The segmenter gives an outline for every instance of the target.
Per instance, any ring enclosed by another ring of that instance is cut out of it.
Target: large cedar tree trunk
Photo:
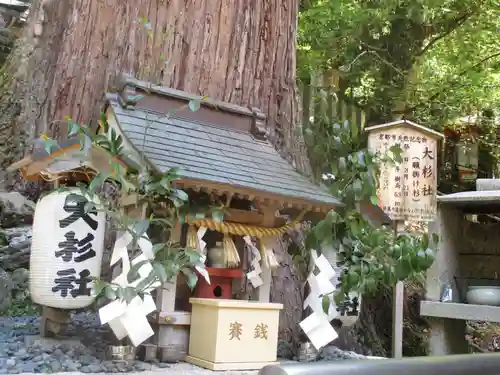
[[[44,132],[54,137],[63,137],[67,131],[63,121],[67,116],[81,123],[89,123],[96,118],[102,105],[102,98],[117,72],[131,73],[140,79],[248,107],[257,107],[267,114],[270,137],[277,148],[302,171],[308,172],[309,167],[299,134],[295,129],[299,116],[295,80],[296,62],[297,0],[34,0],[24,35],[12,60],[10,80],[4,79],[4,91],[10,93],[1,97],[0,136],[0,154],[1,170],[23,154],[27,147],[24,142]],[[295,291],[299,284],[292,274],[289,257],[281,249],[276,249],[284,267],[272,293],[275,299],[286,301],[288,311],[296,311],[302,302]],[[288,338],[297,331],[295,313],[286,313],[283,330]],[[286,290],[278,290],[286,283]]]
[[[58,122],[68,116],[76,121],[86,123],[94,119],[102,104],[102,94],[108,89],[114,75],[121,71],[155,83],[241,105],[258,107],[266,113],[272,140],[283,153],[294,161],[300,170],[309,170],[302,148],[293,129],[299,118],[296,96],[295,71],[297,0],[136,0],[132,1],[112,0],[35,0],[33,5],[20,52],[14,62],[17,78],[14,94],[18,107],[16,115],[2,113],[18,131],[25,130],[29,139],[44,131],[53,136],[60,136],[65,131]],[[142,17],[149,21],[150,30],[139,21]],[[11,160],[5,160],[2,165],[8,164]]]

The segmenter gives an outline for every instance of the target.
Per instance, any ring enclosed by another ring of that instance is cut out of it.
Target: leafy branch
[[[126,276],[129,282],[137,280],[139,269],[149,262],[151,266],[151,272],[134,287],[130,286],[123,287],[114,283],[108,283],[101,280],[94,280],[94,290],[97,295],[103,293],[107,298],[124,300],[129,302],[137,296],[143,296],[154,285],[166,283],[180,272],[185,273],[188,284],[192,289],[196,284],[197,276],[192,267],[204,267],[200,253],[194,249],[185,248],[171,241],[171,230],[176,222],[181,222],[185,213],[194,210],[199,214],[200,210],[193,201],[188,205],[189,195],[182,190],[175,188],[174,183],[178,176],[178,171],[173,168],[162,174],[151,169],[145,164],[139,166],[135,169],[126,167],[121,160],[124,152],[122,137],[112,128],[108,126],[105,116],[100,116],[101,132],[97,135],[88,126],[77,124],[67,117],[68,137],[78,137],[82,149],[90,142],[108,154],[109,163],[103,170],[98,170],[87,183],[77,183],[81,195],[76,195],[74,199],[86,199],[85,209],[88,213],[91,210],[104,212],[111,221],[114,230],[130,233],[136,247],[141,238],[153,241],[154,259],[140,262],[132,267]],[[148,219],[128,216],[121,209],[117,200],[106,198],[106,190],[118,191],[118,197],[135,193],[138,205],[146,204],[150,212],[159,207],[163,209],[161,218],[151,214]],[[46,151],[50,153],[59,150],[63,151],[56,140],[44,135],[42,137]],[[167,233],[165,241],[157,241],[146,234],[154,227],[160,227],[163,234]],[[57,191],[65,191],[69,187],[63,186]],[[211,207],[204,207],[207,213]]]
[[[305,133],[305,138],[309,146],[311,160],[316,173],[329,187],[332,194],[337,197],[345,204],[344,208],[329,213],[325,219],[317,223],[307,234],[304,250],[315,249],[319,250],[325,246],[333,246],[337,254],[337,259],[343,271],[340,280],[340,292],[335,295],[337,303],[342,302],[352,291],[361,294],[374,293],[382,286],[392,287],[399,281],[422,277],[434,260],[438,242],[437,236],[403,234],[394,232],[391,228],[381,227],[372,227],[365,217],[358,211],[359,203],[367,201],[377,205],[377,189],[381,165],[394,166],[402,162],[402,149],[398,146],[393,146],[385,155],[373,153],[366,148],[366,134],[354,124],[346,122],[342,125],[323,119],[313,124]]]

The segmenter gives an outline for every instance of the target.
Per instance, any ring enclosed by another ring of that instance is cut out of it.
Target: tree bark
[[[136,0],[132,1],[112,0],[34,0],[22,44],[23,53],[14,62],[15,74],[21,78],[15,83],[13,95],[19,106],[19,114],[2,113],[3,120],[17,129],[26,131],[26,138],[31,139],[43,132],[55,137],[62,137],[67,130],[60,124],[68,115],[76,122],[88,123],[95,119],[102,104],[102,96],[117,72],[125,72],[154,83],[245,106],[257,107],[267,114],[270,138],[279,150],[301,170],[310,171],[301,138],[294,129],[299,119],[295,80],[296,63],[295,59],[297,16],[297,0]],[[2,167],[10,164],[12,157],[3,156]],[[18,157],[23,145],[19,145],[14,152]],[[146,19],[149,24],[141,25],[140,18]]]
[[[102,99],[117,72],[129,73],[143,80],[247,107],[257,107],[267,114],[270,138],[278,150],[300,170],[308,173],[310,169],[300,132],[295,131],[300,118],[295,78],[296,66],[297,0],[63,0],[34,0],[24,35],[13,58],[10,71],[16,79],[9,81],[8,88],[13,90],[1,107],[0,124],[5,124],[0,129],[0,160],[2,169],[21,157],[26,148],[26,141],[44,133],[57,138],[64,137],[67,131],[63,120],[68,116],[80,123],[89,123],[96,119],[102,105]],[[289,273],[286,292],[276,291],[288,275],[276,283],[272,295],[279,301],[295,301],[300,284],[292,275],[290,259],[282,249],[278,249],[289,269],[279,271]],[[283,332],[289,333],[297,331],[297,320],[291,317],[286,320]],[[303,302],[298,300],[292,308],[296,309]]]

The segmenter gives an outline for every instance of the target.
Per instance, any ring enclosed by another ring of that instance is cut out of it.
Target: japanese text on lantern
[[[438,138],[417,128],[409,126],[391,128],[383,128],[369,132],[369,148],[373,151],[385,154],[394,146],[399,146],[402,150],[402,163],[395,165],[381,165],[381,170],[378,193],[379,206],[394,220],[432,221],[436,213],[437,167],[437,150]]]
[[[97,216],[96,208],[86,210],[87,199],[81,195],[75,194],[70,194],[66,197],[63,209],[68,215],[63,219],[59,221],[59,228],[67,230],[64,234],[65,239],[58,243],[55,253],[56,258],[60,258],[64,262],[68,264],[67,268],[58,270],[55,277],[52,292],[59,293],[61,297],[65,298],[69,296],[73,298],[80,296],[91,296],[91,275],[90,270],[84,267],[79,273],[71,266],[75,263],[83,263],[95,257],[96,253],[93,247],[94,234],[98,227],[98,221],[93,218]],[[81,238],[77,238],[75,231],[72,230],[72,226],[79,220],[83,221],[89,232]]]

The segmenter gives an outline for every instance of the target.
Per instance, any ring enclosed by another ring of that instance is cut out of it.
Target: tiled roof
[[[110,100],[109,105],[115,115],[118,125],[123,133],[137,150],[145,155],[153,165],[161,171],[165,171],[173,167],[178,167],[182,178],[230,185],[278,195],[284,197],[297,198],[316,203],[336,206],[342,204],[330,194],[326,188],[315,185],[310,180],[299,173],[283,158],[279,154],[270,143],[258,140],[248,133],[173,116],[167,117],[162,114],[138,108],[128,109],[122,107],[118,101]]]

